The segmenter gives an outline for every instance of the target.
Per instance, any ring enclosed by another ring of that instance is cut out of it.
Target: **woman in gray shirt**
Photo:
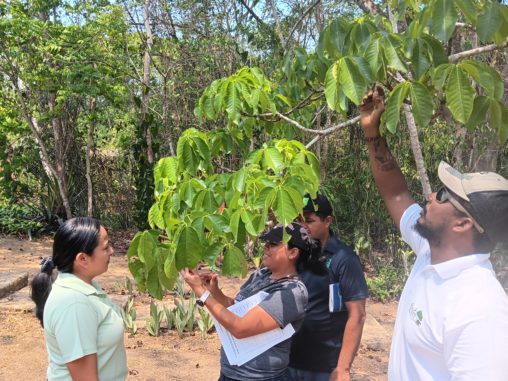
[[[303,320],[308,297],[305,285],[298,279],[297,268],[309,269],[321,274],[326,270],[322,261],[319,243],[311,239],[303,226],[293,223],[284,228],[290,238],[287,243],[283,243],[283,228],[280,224],[260,236],[261,240],[265,241],[263,261],[264,267],[254,272],[249,278],[234,298],[224,295],[218,286],[217,275],[202,277],[193,270],[186,269],[182,271],[183,277],[217,321],[222,324],[235,338],[245,338],[292,324],[297,331]],[[241,366],[230,365],[225,354],[221,349],[221,373],[219,381],[239,380],[260,380],[283,381],[290,380],[287,370],[289,360],[290,338],[274,346]],[[241,318],[229,311],[227,307],[261,291],[268,293],[267,297]]]

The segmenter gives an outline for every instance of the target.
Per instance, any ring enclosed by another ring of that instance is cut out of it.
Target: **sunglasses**
[[[457,199],[453,197],[449,190],[443,185],[436,193],[435,200],[440,204],[444,203],[448,201],[457,209],[469,217],[472,221],[475,228],[482,234],[484,230],[466,209],[460,203]]]

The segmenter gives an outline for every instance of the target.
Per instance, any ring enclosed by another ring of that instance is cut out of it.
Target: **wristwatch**
[[[206,304],[205,303],[206,299],[210,296],[210,292],[207,290],[205,290],[205,291],[201,296],[200,298],[196,300],[196,304],[202,307]]]

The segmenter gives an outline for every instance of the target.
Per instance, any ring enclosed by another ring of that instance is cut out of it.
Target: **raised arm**
[[[254,307],[244,316],[240,317],[229,311],[225,305],[215,298],[214,294],[210,291],[210,296],[206,299],[205,304],[211,315],[235,337],[239,339],[256,335],[279,327],[278,323],[274,319],[274,318],[259,306]],[[184,279],[194,291],[197,297],[202,296],[206,289],[199,275],[193,270],[185,269],[180,272]],[[232,299],[227,297],[221,292],[228,301]]]
[[[368,93],[364,98],[360,108],[360,121],[368,148],[368,152],[372,173],[380,193],[393,220],[398,228],[403,213],[414,201],[410,193],[404,177],[400,170],[387,145],[385,138],[380,135],[379,129],[381,116],[384,110],[384,105],[382,89],[378,88]]]

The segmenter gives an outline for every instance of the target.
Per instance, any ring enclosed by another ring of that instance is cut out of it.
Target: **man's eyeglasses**
[[[436,193],[435,200],[440,204],[444,203],[448,201],[458,210],[467,215],[472,221],[475,227],[481,234],[485,231],[464,207],[460,203],[457,199],[453,197],[446,187],[442,186]]]

